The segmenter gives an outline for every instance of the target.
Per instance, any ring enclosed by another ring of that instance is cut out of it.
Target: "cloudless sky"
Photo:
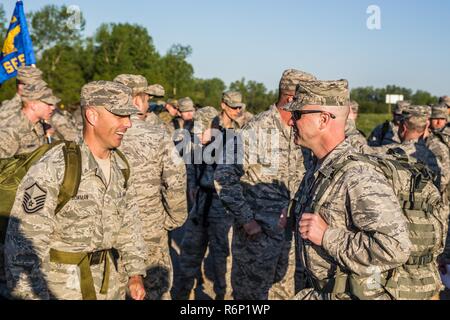
[[[283,69],[294,68],[309,72],[323,80],[346,78],[352,87],[365,86],[383,87],[389,83],[414,89],[422,89],[439,96],[450,93],[450,0],[440,0],[254,0],[163,0],[106,1],[70,0],[55,1],[47,0],[24,0],[25,12],[38,10],[47,4],[62,4],[79,6],[87,21],[85,35],[90,37],[101,23],[112,22],[136,23],[147,28],[158,51],[163,54],[174,44],[190,45],[194,50],[189,62],[193,65],[196,78],[220,78],[228,84],[243,77],[263,83],[271,90],[276,89]],[[366,25],[369,15],[366,10],[372,4],[381,8],[381,30],[369,30]],[[11,16],[16,0],[2,0],[7,16]]]

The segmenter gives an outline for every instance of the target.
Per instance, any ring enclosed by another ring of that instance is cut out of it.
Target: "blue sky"
[[[367,86],[383,87],[388,84],[394,84],[414,89],[424,89],[436,95],[450,94],[450,0],[315,0],[234,0],[222,1],[208,0],[124,1],[112,0],[108,1],[68,0],[57,1],[43,0],[24,0],[26,12],[36,10],[47,4],[78,5],[83,12],[87,21],[85,35],[91,36],[100,24],[106,22],[129,22],[146,26],[158,51],[164,54],[171,45],[177,43],[193,46],[193,53],[189,60],[194,67],[196,77],[205,78],[219,77],[228,84],[243,77],[265,83],[268,89],[276,89],[282,70],[289,68],[295,68],[310,72],[322,79],[348,78],[352,87]],[[369,15],[366,11],[370,5],[378,5],[381,11],[381,30],[369,30],[366,25]],[[8,16],[12,13],[15,0],[2,0]]]

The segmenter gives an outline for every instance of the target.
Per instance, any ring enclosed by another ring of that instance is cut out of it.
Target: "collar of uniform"
[[[100,175],[101,173],[102,172],[89,147],[83,139],[79,142],[81,153],[81,157],[86,159],[88,161],[84,161],[81,163],[87,163],[87,167],[83,168],[83,172],[94,171],[96,171],[97,175]],[[114,150],[112,151],[111,152],[111,160],[112,166],[116,165],[120,170],[126,169],[128,168],[127,164],[123,161],[121,157],[118,156],[116,151]]]
[[[350,144],[347,140],[345,140],[340,144],[332,151],[326,157],[322,162],[319,169],[319,172],[326,177],[330,177],[331,172],[333,171],[332,169],[332,165],[336,163],[352,150],[352,148]]]
[[[102,178],[103,176],[102,172],[101,171],[95,158],[90,150],[88,145],[86,144],[84,140],[81,140],[81,143],[79,144],[81,153],[82,160],[82,164],[88,164],[83,166],[82,167],[83,174],[86,174],[90,172],[93,172],[98,176]]]

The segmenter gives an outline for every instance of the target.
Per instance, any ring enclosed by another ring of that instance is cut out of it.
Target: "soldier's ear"
[[[95,127],[98,122],[99,115],[98,110],[94,109],[96,108],[88,107],[90,108],[86,108],[85,113],[86,120],[90,125]]]

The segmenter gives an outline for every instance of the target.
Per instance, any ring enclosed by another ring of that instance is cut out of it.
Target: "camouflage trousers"
[[[233,296],[235,300],[280,300],[289,299],[293,297],[295,293],[295,283],[294,279],[295,269],[295,247],[293,239],[293,232],[288,228],[284,233],[269,235],[264,232],[256,239],[249,239],[246,234],[243,228],[238,228],[233,235],[232,253],[233,261],[231,280],[233,291]]]
[[[229,264],[227,264],[227,259],[230,254],[230,245],[228,235],[232,226],[232,222],[231,218],[224,215],[222,219],[214,218],[208,219],[206,224],[190,219],[186,223],[184,236],[181,245],[181,251],[179,259],[180,270],[179,281],[180,285],[174,298],[178,300],[187,300],[194,286],[195,279],[201,274],[201,269],[207,249],[209,252],[209,258],[211,258],[213,287],[216,299],[224,299],[227,291],[227,273],[229,273]]]
[[[147,241],[148,251],[148,257],[146,262],[147,266],[146,276],[144,279],[144,284],[146,291],[146,300],[171,300],[170,292],[173,282],[173,269],[169,251],[168,238],[167,231],[166,234],[152,242]]]

